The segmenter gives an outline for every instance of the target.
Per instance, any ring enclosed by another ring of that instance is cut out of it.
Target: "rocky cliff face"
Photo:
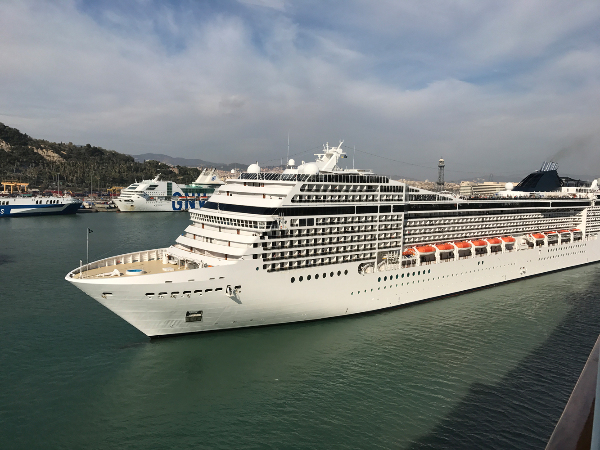
[[[54,162],[63,162],[66,160],[65,159],[56,153],[49,149],[44,148],[44,146],[39,147],[41,148],[35,148],[37,147],[30,146],[31,150],[32,149],[37,153],[44,157],[46,160]]]

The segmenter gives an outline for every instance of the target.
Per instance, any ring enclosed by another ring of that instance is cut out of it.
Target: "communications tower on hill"
[[[445,164],[444,159],[440,159],[438,165],[438,179],[437,183],[438,187],[438,191],[442,191],[444,186],[444,170]]]

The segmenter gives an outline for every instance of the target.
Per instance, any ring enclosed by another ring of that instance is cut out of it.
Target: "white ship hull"
[[[295,322],[342,316],[390,308],[494,285],[599,261],[600,257],[600,240],[592,238],[548,247],[540,247],[474,257],[434,264],[363,274],[358,274],[358,263],[354,262],[271,273],[258,269],[253,261],[238,262],[233,272],[229,266],[214,267],[135,277],[123,277],[113,280],[109,287],[105,280],[91,279],[76,280],[77,286],[89,295],[150,337],[185,333]],[[202,321],[186,322],[186,315],[190,312],[201,311]],[[241,293],[228,295],[227,286],[241,286]],[[158,298],[158,292],[166,292],[165,298]],[[194,294],[194,290],[203,290],[202,295]],[[72,273],[65,278],[73,283]]]
[[[56,215],[75,214],[81,206],[81,201],[68,196],[60,197],[18,197],[0,197],[0,217],[15,217],[26,216],[49,215]]]
[[[134,197],[127,199],[118,198],[113,200],[116,205],[121,212],[175,212],[186,211],[190,209],[199,208],[206,202],[207,197],[200,197],[187,200],[183,200],[176,197],[170,200],[156,199],[148,199],[138,196],[134,196]]]

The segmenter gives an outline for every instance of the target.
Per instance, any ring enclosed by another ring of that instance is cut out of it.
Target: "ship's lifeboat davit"
[[[416,247],[416,251],[422,256],[434,254],[435,252],[435,248],[432,246],[423,246],[419,247]]]
[[[445,243],[443,244],[438,244],[434,246],[441,252],[449,252],[453,250],[454,250],[453,244]]]

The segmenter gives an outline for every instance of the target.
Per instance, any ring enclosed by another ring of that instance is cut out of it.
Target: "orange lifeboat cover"
[[[557,234],[557,232],[555,231],[548,231],[543,233],[547,234]]]
[[[500,245],[502,241],[500,239],[496,238],[487,239],[487,241],[492,245]]]
[[[421,253],[422,254],[430,254],[435,252],[435,248],[431,246],[422,246],[420,247],[416,247],[417,252]]]
[[[454,244],[460,249],[466,249],[471,248],[471,243],[467,242],[455,242]]]
[[[572,229],[569,231],[576,232],[580,232],[580,230],[578,229]]]
[[[451,245],[453,244],[445,243],[443,244],[438,244],[434,246],[441,251],[450,251],[454,249],[455,248]]]
[[[511,243],[515,242],[515,238],[511,236],[506,236],[501,238],[504,242]]]
[[[570,233],[570,231],[568,230],[562,230],[558,231],[562,234],[565,233]]]
[[[536,234],[532,234],[532,236],[536,239],[544,239],[545,236],[543,234],[537,233]]]
[[[412,249],[408,249],[402,252],[403,256],[411,256],[415,254],[415,250],[411,248]]]
[[[481,240],[475,240],[477,241],[472,241],[472,244],[476,247],[484,247],[488,244],[485,241]]]

